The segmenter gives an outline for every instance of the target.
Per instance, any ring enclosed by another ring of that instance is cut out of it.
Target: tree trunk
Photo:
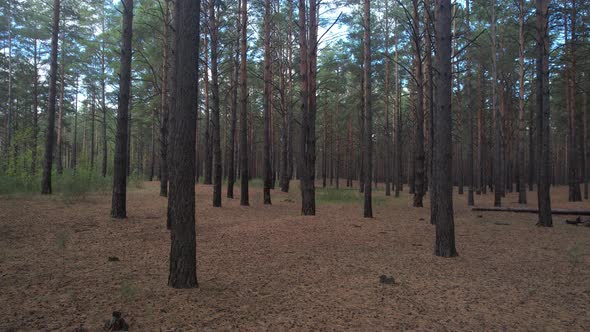
[[[55,129],[54,131],[55,122],[56,100],[57,63],[58,49],[58,43],[60,8],[60,0],[53,0],[53,11],[52,30],[49,79],[49,95],[47,115],[48,121],[46,136],[44,161],[43,170],[42,187],[41,194],[51,194],[52,192],[51,178],[53,155],[54,141]]]
[[[127,145],[128,143],[128,118],[131,84],[132,39],[133,4],[133,0],[123,0],[123,16],[122,37],[121,60],[117,119],[117,125],[115,151],[113,181],[111,217],[116,218],[126,218],[126,203],[127,159],[129,158]]]
[[[392,175],[391,169],[393,145],[392,143],[390,127],[390,70],[389,47],[389,32],[388,0],[386,0],[385,3],[385,58],[384,57],[385,65],[385,89],[384,93],[385,97],[385,145],[384,143],[385,150],[384,167],[385,189],[385,196],[391,196],[391,185]]]
[[[78,104],[79,82],[79,77],[76,77],[75,99],[74,112],[74,123],[73,144],[73,148],[71,162],[71,166],[74,171],[76,170],[77,163],[78,147],[77,137],[78,127]],[[35,108],[35,113],[36,113],[36,109]],[[36,114],[34,116],[36,117]],[[36,123],[36,118],[35,120]]]
[[[221,143],[220,138],[221,134],[220,117],[218,71],[218,46],[219,42],[218,37],[219,23],[216,18],[215,1],[209,1],[209,20],[211,43],[210,47],[211,53],[211,74],[212,78],[211,87],[212,107],[211,111],[212,123],[212,130],[213,166],[212,172],[213,178],[213,207],[221,207],[222,164],[221,155]]]
[[[497,82],[498,78],[497,73],[496,35],[495,8],[496,4],[495,0],[492,0],[491,34],[492,43],[491,47],[492,57],[492,111],[494,115],[494,163],[493,167],[494,181],[494,206],[501,206],[501,201],[504,191],[502,173],[502,151],[501,147],[502,137],[502,123],[503,123],[500,109],[497,104]]]
[[[462,100],[460,91],[457,91],[456,99],[458,128],[459,136],[457,147],[456,159],[458,195],[464,195],[464,173],[463,150],[463,140],[464,136],[463,129],[464,124],[463,121],[463,111]],[[456,83],[459,90],[461,85],[460,83],[459,76],[451,74],[451,91],[453,91],[453,84],[456,78]],[[456,46],[457,42],[456,39],[452,43],[452,53],[451,57],[453,60],[456,56]],[[452,26],[453,36],[457,36],[457,29],[456,24],[457,20],[452,20]],[[452,10],[453,14],[454,18],[457,12],[457,8],[455,5]],[[451,92],[451,112],[453,109],[453,92]],[[457,74],[460,69],[458,62],[456,65]]]
[[[174,90],[176,82],[175,59],[175,51],[171,45],[170,26],[171,22],[170,3],[173,0],[166,0],[166,4],[164,16],[164,30],[162,48],[162,68],[161,99],[160,122],[160,138],[159,142],[160,148],[160,196],[164,197],[168,197],[168,190],[169,178],[168,165],[169,117],[169,113],[171,108],[175,107],[176,99]],[[171,35],[174,37],[174,30]]]
[[[235,146],[237,115],[238,81],[239,83],[239,63],[240,27],[240,23],[239,12],[236,18],[236,36],[237,36],[233,58],[232,77],[231,99],[230,110],[230,127],[228,149],[228,172],[227,195],[228,198],[234,198],[234,185],[236,173],[235,164]],[[238,2],[238,7],[240,6],[241,2]]]
[[[467,100],[467,177],[468,193],[467,202],[468,206],[474,206],[474,186],[475,182],[474,173],[474,169],[475,165],[474,160],[474,139],[473,135],[474,117],[474,105],[472,93],[471,53],[470,46],[466,48],[466,76],[465,93]],[[470,41],[470,5],[469,0],[465,0],[466,8],[466,38],[469,43]]]
[[[327,134],[327,114],[328,110],[327,106],[324,110],[323,115],[323,136],[322,145],[323,143],[322,152],[322,166],[321,164],[322,172],[322,188],[325,188],[327,184]]]
[[[196,111],[197,107],[199,31],[200,0],[192,1],[175,1],[175,12],[174,16],[175,34],[175,74],[171,76],[176,78],[175,90],[171,92],[176,95],[175,108],[171,110],[170,126],[171,130],[170,135],[171,150],[170,161],[170,191],[168,200],[169,208],[168,218],[171,229],[170,267],[169,271],[168,286],[175,288],[191,288],[198,287],[196,271],[196,241],[195,218],[195,188],[194,181],[195,175]]]
[[[6,138],[4,144],[4,149],[3,154],[5,165],[1,165],[5,170],[9,168],[10,164],[10,149],[12,141],[13,128],[12,119],[13,119],[12,108],[13,99],[12,90],[12,23],[13,17],[12,12],[12,1],[9,0],[8,3],[8,49],[8,77],[7,96],[8,100],[7,103],[6,126]]]
[[[424,185],[424,127],[423,84],[422,53],[420,44],[421,40],[419,31],[418,0],[413,0],[413,32],[412,37],[414,49],[414,74],[416,82],[416,89],[415,128],[414,153],[415,165],[414,192],[413,207],[423,207]]]
[[[526,170],[525,165],[525,149],[524,145],[525,139],[525,122],[524,91],[525,87],[524,82],[524,19],[525,14],[524,0],[519,0],[519,127],[517,141],[517,166],[518,176],[519,198],[519,204],[527,204],[526,188],[525,183],[525,174]]]
[[[95,91],[92,92],[91,111],[91,139],[90,164],[91,172],[95,171],[94,170],[95,147],[95,128],[96,106],[96,100]]]
[[[57,149],[56,153],[57,161],[56,173],[59,175],[63,174],[63,120],[64,104],[65,82],[65,56],[64,58],[65,50],[65,20],[62,21],[61,42],[61,57],[59,66],[60,74],[60,80],[59,105],[58,112],[57,135]]]
[[[212,144],[211,121],[211,112],[209,98],[209,90],[210,86],[209,81],[209,59],[208,54],[209,50],[208,45],[207,35],[205,32],[203,37],[204,61],[205,67],[203,71],[204,92],[205,104],[205,120],[204,143],[204,177],[203,184],[209,185],[212,184],[212,172],[213,164]]]
[[[287,68],[288,92],[284,92],[284,87],[282,87],[283,92],[281,97],[284,99],[283,106],[283,113],[282,149],[281,168],[281,191],[285,192],[289,192],[289,186],[292,175],[292,122],[292,51],[292,35],[293,7],[292,9],[293,2],[289,0],[288,5],[289,18],[288,23]],[[281,84],[284,85],[284,72],[281,79]]]
[[[434,151],[432,189],[436,192],[435,197],[437,201],[432,212],[432,220],[436,221],[435,255],[445,257],[452,257],[457,256],[455,245],[453,203],[452,198],[452,181],[449,175],[452,171],[452,122],[451,99],[452,73],[451,56],[451,0],[439,0],[436,9],[436,31],[435,76],[435,95],[437,108],[434,119],[434,135],[433,147]]]
[[[272,184],[271,150],[271,127],[272,125],[270,115],[271,109],[272,97],[271,52],[270,46],[271,30],[270,22],[271,18],[271,9],[270,0],[265,0],[264,6],[265,10],[264,19],[264,69],[263,78],[264,82],[263,103],[263,119],[264,123],[263,150],[263,196],[264,204],[271,205],[271,199],[270,192]]]
[[[299,0],[299,19],[300,71],[301,88],[300,91],[302,104],[301,137],[301,143],[300,154],[301,164],[300,185],[302,197],[302,215],[315,215],[315,165],[316,157],[315,150],[316,146],[315,131],[316,109],[316,88],[317,54],[318,8],[319,4],[314,1],[309,1],[309,13],[307,18],[306,11],[306,0]]]
[[[101,173],[102,177],[106,177],[107,171],[107,116],[106,93],[106,78],[105,69],[106,65],[105,60],[105,42],[104,37],[101,43],[101,98],[102,120],[102,141],[103,155]],[[103,3],[102,22],[102,29],[103,37],[106,32],[105,27],[106,15]]]
[[[583,136],[582,147],[582,178],[584,185],[584,199],[588,200],[588,173],[587,166],[588,168],[587,139],[587,93],[585,89],[583,92],[583,133],[582,138]]]
[[[433,14],[431,10],[431,0],[424,0],[424,9],[425,13],[424,18],[424,42],[425,46],[423,71],[424,71],[423,87],[424,111],[423,110],[424,118],[424,136],[425,140],[424,144],[425,148],[425,172],[424,191],[428,191],[429,183],[432,177],[432,163],[433,151],[432,147],[433,127],[432,125],[434,104],[433,103],[433,77],[432,54],[432,25]]]
[[[38,65],[38,41],[36,37],[34,40],[34,54],[33,52],[34,60],[33,58],[34,64],[33,97],[33,101],[32,124],[33,125],[32,132],[32,149],[31,170],[31,174],[35,175],[37,170],[38,136],[38,121],[39,95],[38,88],[39,84]]]
[[[248,153],[248,117],[247,104],[248,100],[247,77],[247,0],[242,0],[241,17],[241,53],[240,76],[241,84],[240,107],[240,156],[241,190],[240,205],[245,206],[249,206],[249,193],[248,186],[249,176]]]
[[[568,20],[566,12],[564,15],[565,38],[566,68],[566,82],[567,86],[566,93],[566,100],[569,100],[568,105],[568,122],[569,126],[568,157],[568,180],[569,190],[568,201],[573,202],[582,200],[580,189],[580,181],[578,159],[578,140],[576,130],[576,96],[575,92],[576,86],[576,58],[575,54],[576,48],[576,0],[571,0],[572,5],[571,12],[571,38],[568,48],[568,33],[567,24]],[[568,0],[564,1],[564,12],[567,8],[566,7]]]
[[[365,164],[364,213],[364,218],[373,218],[372,205],[372,194],[373,150],[372,136],[373,134],[373,124],[371,104],[371,47],[370,38],[371,34],[370,15],[370,0],[364,0],[364,35],[363,46],[364,44],[363,65],[364,84],[363,88],[364,102],[363,106],[365,115],[364,119],[365,135],[364,134],[365,142],[364,150],[365,156]]]
[[[395,32],[394,40],[395,50],[395,102],[394,115],[396,119],[394,123],[395,155],[395,197],[399,197],[403,182],[402,177],[402,167],[403,155],[401,137],[402,139],[402,125],[401,102],[401,96],[399,76],[399,66],[398,61],[399,57],[398,48],[398,39],[397,32]],[[394,31],[396,27],[394,24]]]
[[[538,176],[538,199],[539,219],[537,225],[547,227],[552,227],[550,191],[550,171],[551,167],[550,154],[550,130],[549,71],[549,59],[550,45],[548,33],[549,0],[536,0],[537,56],[536,68],[537,72],[536,82],[537,94],[537,130]]]

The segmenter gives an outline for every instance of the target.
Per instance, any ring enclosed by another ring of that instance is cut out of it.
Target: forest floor
[[[223,200],[223,209],[211,207],[212,186],[197,185],[197,252],[199,289],[177,290],[167,286],[170,237],[165,225],[166,199],[158,196],[158,184],[146,182],[142,189],[132,189],[128,195],[128,219],[122,221],[109,218],[111,196],[106,193],[66,200],[54,197],[0,197],[0,330],[52,330],[71,331],[78,327],[99,331],[113,310],[120,310],[133,331],[216,330],[407,330],[590,330],[590,227],[564,225],[565,216],[554,216],[554,228],[536,228],[536,214],[472,212],[466,206],[466,196],[455,195],[456,240],[459,258],[441,258],[433,256],[434,228],[429,222],[429,207],[412,208],[410,196],[404,192],[400,198],[384,198],[381,185],[373,219],[362,219],[362,201],[333,203],[320,198],[316,217],[301,217],[297,183],[293,181],[290,194],[272,191],[273,206],[262,206],[262,188],[251,188],[251,207],[239,207],[239,199]],[[567,190],[563,188],[553,188],[553,207],[590,208],[590,202],[567,203]],[[491,206],[493,194],[476,196],[476,205]],[[516,206],[517,194],[508,194],[504,200],[505,206]],[[381,275],[395,278],[395,284],[380,283]],[[536,206],[536,193],[528,192],[529,206]]]

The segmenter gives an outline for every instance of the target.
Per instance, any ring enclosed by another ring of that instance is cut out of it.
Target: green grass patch
[[[53,196],[62,197],[68,199],[82,198],[91,193],[101,192],[103,193],[112,190],[113,179],[110,175],[103,177],[99,174],[85,169],[79,169],[74,172],[73,170],[64,170],[63,174],[58,175],[54,172],[52,175],[52,186]],[[39,194],[41,190],[41,173],[34,176],[26,174],[6,175],[0,175],[0,195],[7,196],[31,196]],[[132,174],[128,179],[128,190],[136,188],[143,188],[143,180],[140,175]]]
[[[364,202],[364,193],[360,193],[357,189],[346,189],[324,188],[316,188],[316,203],[321,204],[352,204],[356,203],[360,204]],[[373,201],[373,205],[380,205],[386,202],[386,198],[380,195],[378,196],[373,195],[372,199]]]

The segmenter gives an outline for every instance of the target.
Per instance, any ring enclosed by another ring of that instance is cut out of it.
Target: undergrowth
[[[72,170],[64,170],[63,174],[58,175],[54,172],[52,175],[52,195],[69,199],[76,198],[81,198],[91,193],[103,193],[111,190],[113,181],[112,176],[108,175],[104,177],[97,173],[82,169],[74,171]],[[32,175],[28,174],[13,174],[9,175],[3,174],[0,177],[0,195],[9,196],[30,196],[39,194],[41,190],[41,174]],[[133,174],[128,178],[128,189],[139,188],[143,188],[143,181],[140,176]]]
[[[364,202],[364,194],[359,192],[358,189],[350,189],[322,188],[316,188],[316,202],[319,204],[329,204],[342,203],[346,204],[353,203],[359,203],[359,204]],[[385,203],[386,201],[385,197],[381,196],[377,196],[373,195],[372,199],[373,205],[379,205]]]

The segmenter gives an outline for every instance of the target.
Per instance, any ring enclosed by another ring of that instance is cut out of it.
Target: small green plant
[[[65,253],[68,241],[69,241],[69,235],[66,231],[61,231],[56,234],[56,241],[55,239],[56,246],[60,251],[61,255],[62,265],[61,274],[62,272],[62,279],[65,274]]]
[[[583,248],[577,243],[576,243],[571,247],[569,248],[567,252],[568,260],[572,265],[573,268],[577,267],[581,262],[582,258],[585,254]]]
[[[125,301],[130,302],[134,299],[136,293],[136,289],[127,281],[123,281],[120,289],[121,295]]]
[[[56,244],[57,248],[63,251],[65,251],[69,238],[69,234],[68,233],[64,231],[60,231],[56,236]]]
[[[112,187],[112,176],[108,175],[103,177],[94,170],[81,167],[75,170],[69,169],[65,169],[61,175],[52,174],[52,183],[53,197],[59,197],[68,200],[73,200],[83,198],[91,193],[102,193],[110,191]],[[13,173],[0,175],[0,195],[13,196],[31,196],[39,194],[41,189],[41,175],[39,171],[36,175],[31,175],[27,173]],[[143,188],[143,179],[140,174],[134,173],[128,179],[128,188],[135,188],[139,189]]]
[[[136,172],[134,172],[128,178],[128,186],[132,188],[141,189],[144,187],[144,180],[142,176]]]
[[[346,189],[324,188],[316,188],[316,202],[319,204],[333,204],[340,203],[344,204],[359,203],[359,204],[363,203],[364,194],[359,192],[357,189]],[[385,203],[386,199],[382,196],[375,196],[375,194],[372,198],[374,205],[379,205]]]

